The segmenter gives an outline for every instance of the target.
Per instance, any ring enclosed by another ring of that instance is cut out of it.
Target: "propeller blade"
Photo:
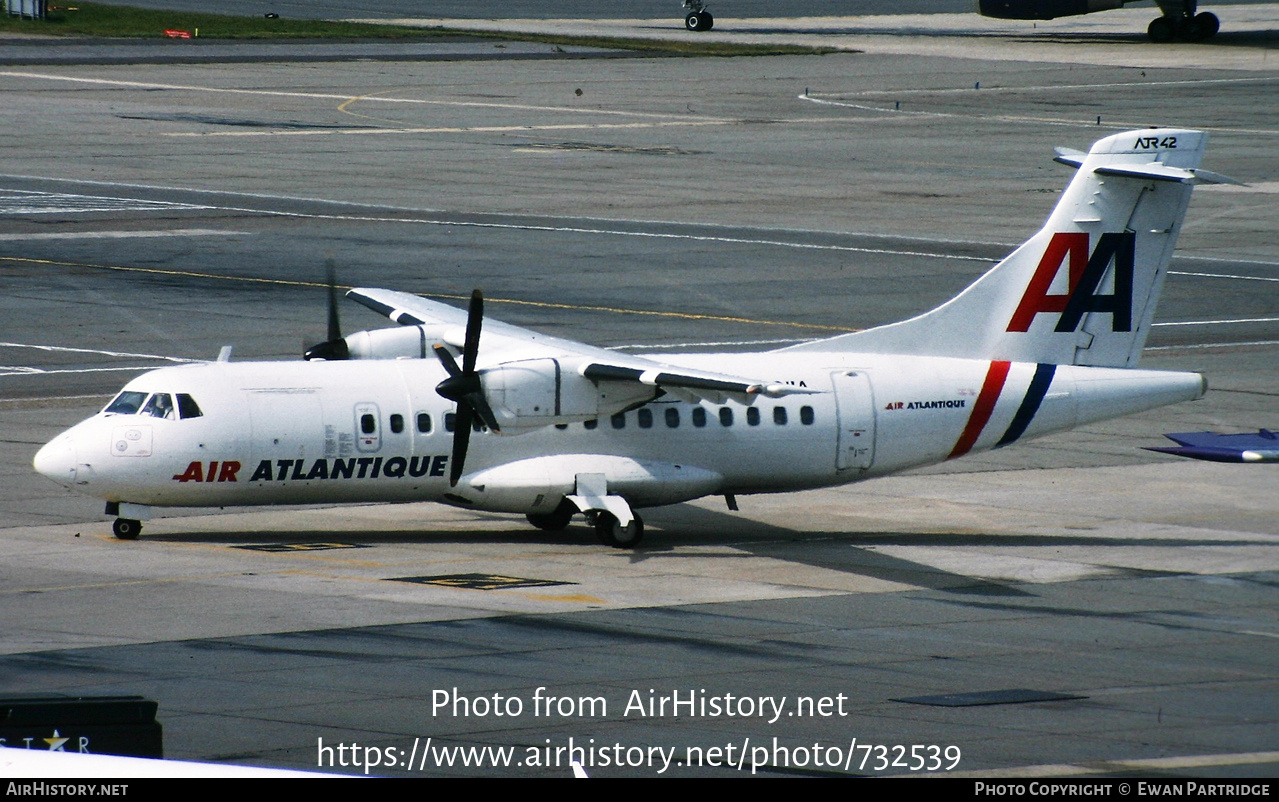
[[[500,427],[490,406],[482,391],[468,394],[465,399],[468,404],[470,404],[484,425],[494,432],[500,432]]]
[[[497,420],[485,396],[480,375],[476,370],[483,317],[483,299],[479,289],[473,291],[469,307],[462,356],[462,364],[460,368],[452,354],[443,344],[436,343],[432,349],[449,376],[436,386],[436,392],[441,396],[456,403],[450,475],[450,486],[456,486],[463,472],[473,425],[477,417],[493,432],[499,431]]]
[[[333,260],[329,258],[326,262],[326,276],[328,292],[328,340],[332,342],[342,339],[339,317],[336,277],[336,268]]]
[[[342,337],[338,309],[338,290],[336,280],[336,270],[333,260],[329,259],[326,263],[327,305],[327,340],[323,342],[304,349],[303,356],[304,360],[345,360],[350,358],[349,348],[346,340]]]
[[[436,343],[432,348],[437,358],[441,363],[450,377],[454,377],[459,376],[462,372],[451,353],[443,344]]]
[[[463,353],[463,371],[467,373],[473,372],[476,364],[483,317],[483,301],[480,289],[474,289],[472,295],[469,308]]]
[[[455,487],[462,476],[472,428],[473,414],[471,407],[466,402],[460,402],[457,408],[454,425],[454,434],[450,467],[450,486]]]

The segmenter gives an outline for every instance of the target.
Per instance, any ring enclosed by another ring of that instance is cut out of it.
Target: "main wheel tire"
[[[633,517],[631,522],[625,527],[620,525],[617,518],[610,513],[602,512],[598,515],[595,525],[597,535],[601,542],[612,547],[624,549],[636,548],[643,538],[644,529],[642,520],[637,516]]]
[[[114,534],[118,539],[127,540],[136,540],[139,536],[142,527],[140,521],[131,519],[117,518],[113,524],[113,530]]]
[[[1181,20],[1180,24],[1176,28],[1176,38],[1185,42],[1197,42],[1201,41],[1205,38],[1204,28],[1197,16]]]
[[[533,526],[546,531],[562,531],[568,526],[574,514],[578,512],[577,506],[565,498],[553,512],[543,514],[531,513],[526,515],[527,519]]]
[[[700,31],[703,27],[703,20],[700,13],[690,13],[686,16],[685,21],[686,29],[690,31]]]
[[[708,31],[713,29],[714,19],[710,12],[703,11],[699,13],[702,18],[702,25],[701,30]]]
[[[1155,19],[1149,24],[1147,33],[1150,40],[1157,43],[1166,43],[1171,41],[1176,31],[1174,24],[1168,17],[1161,16]]]
[[[1201,12],[1194,17],[1195,22],[1199,26],[1202,39],[1208,39],[1214,37],[1219,30],[1220,24],[1219,18],[1214,14],[1210,12]]]

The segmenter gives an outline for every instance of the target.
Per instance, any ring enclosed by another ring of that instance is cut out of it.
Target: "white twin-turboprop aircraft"
[[[332,294],[329,340],[310,349],[303,362],[211,362],[149,371],[130,382],[102,411],[55,438],[35,456],[37,471],[75,490],[105,500],[119,538],[136,538],[152,507],[434,501],[469,509],[524,514],[541,529],[560,530],[580,511],[607,545],[634,547],[644,532],[636,510],[721,494],[733,510],[739,494],[794,491],[854,482],[1012,444],[1016,441],[1203,396],[1206,381],[1199,374],[1136,369],[1194,183],[1224,178],[1198,169],[1206,134],[1189,130],[1151,129],[1116,134],[1097,141],[1088,153],[1059,149],[1057,160],[1079,169],[1043,228],[958,296],[926,314],[895,324],[759,353],[627,355],[485,319],[478,290],[468,312],[405,293],[379,289],[352,289],[346,295],[401,325],[340,337]]]

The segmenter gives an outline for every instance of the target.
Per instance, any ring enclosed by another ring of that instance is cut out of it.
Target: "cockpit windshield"
[[[123,391],[104,409],[104,413],[123,414],[135,414],[141,407],[148,394],[135,391]]]
[[[159,418],[174,419],[176,416],[171,396],[167,393],[154,393],[148,400],[142,409],[141,414]]]
[[[123,391],[102,411],[107,414],[117,414],[128,415],[137,414],[166,419],[176,419],[179,415],[183,419],[198,418],[203,414],[199,406],[191,395],[183,393],[176,394],[177,404],[175,409],[174,395],[169,393],[157,393],[151,394],[135,391]]]

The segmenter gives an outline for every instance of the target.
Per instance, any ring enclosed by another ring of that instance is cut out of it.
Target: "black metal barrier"
[[[60,696],[0,697],[0,747],[154,758],[163,758],[162,727],[155,719],[158,704],[139,696],[74,697]]]

